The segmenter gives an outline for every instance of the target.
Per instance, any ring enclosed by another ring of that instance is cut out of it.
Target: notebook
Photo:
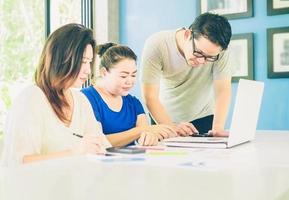
[[[239,81],[235,103],[232,118],[231,124],[228,137],[180,137],[170,138],[163,140],[163,144],[167,146],[174,147],[183,147],[192,148],[196,147],[215,148],[229,148],[253,140],[255,136],[256,129],[260,108],[263,94],[264,86],[263,82],[241,79]]]

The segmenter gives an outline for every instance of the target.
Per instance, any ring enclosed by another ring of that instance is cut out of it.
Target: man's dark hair
[[[189,29],[194,32],[194,35],[197,39],[201,36],[208,38],[210,41],[222,47],[222,49],[227,49],[228,46],[231,38],[232,33],[231,31],[231,27],[227,19],[224,17],[217,14],[209,13],[204,13],[199,16],[194,20],[193,24],[190,25]]]

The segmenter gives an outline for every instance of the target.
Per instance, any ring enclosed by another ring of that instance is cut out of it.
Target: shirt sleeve
[[[213,70],[213,74],[214,80],[227,78],[231,78],[235,70],[235,67],[233,66],[229,66],[229,62],[228,62],[230,54],[229,50],[226,50],[220,54],[220,56],[219,60],[214,63]]]
[[[141,81],[142,83],[146,83],[159,84],[162,72],[162,65],[163,67],[162,60],[162,56],[160,48],[161,48],[161,41],[159,37],[155,35],[154,35],[149,38],[145,42],[142,54],[141,65],[141,71],[140,75]]]
[[[4,132],[4,144],[2,162],[3,160],[4,165],[13,165],[22,164],[24,155],[30,155],[41,154],[41,134],[44,128],[40,112],[37,108],[37,99],[35,102],[35,97],[38,94],[32,94],[31,91],[26,91],[16,99],[17,100],[12,107],[7,117]]]
[[[136,112],[136,115],[144,114],[145,112],[143,107],[140,101],[135,97],[133,97],[133,100]]]

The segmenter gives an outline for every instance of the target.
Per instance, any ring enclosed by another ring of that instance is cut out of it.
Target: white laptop
[[[231,124],[229,132],[229,137],[180,137],[170,138],[163,140],[163,144],[167,146],[174,147],[186,147],[190,148],[195,147],[218,148],[229,148],[249,141],[254,139],[262,98],[264,86],[263,82],[240,79],[239,81],[235,103]]]

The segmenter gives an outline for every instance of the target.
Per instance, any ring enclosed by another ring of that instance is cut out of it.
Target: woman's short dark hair
[[[119,62],[124,59],[131,59],[135,61],[137,60],[137,57],[133,50],[126,46],[122,45],[118,45],[114,43],[106,43],[104,44],[99,45],[96,47],[96,51],[100,58],[100,62],[99,66],[100,68],[103,67],[107,69],[109,72],[109,69]]]
[[[194,36],[197,38],[201,36],[203,36],[207,38],[212,42],[222,47],[222,49],[227,49],[228,46],[232,35],[231,28],[230,24],[226,18],[217,14],[209,13],[204,13],[197,17],[194,21],[190,26],[189,28],[193,33],[194,31]]]

